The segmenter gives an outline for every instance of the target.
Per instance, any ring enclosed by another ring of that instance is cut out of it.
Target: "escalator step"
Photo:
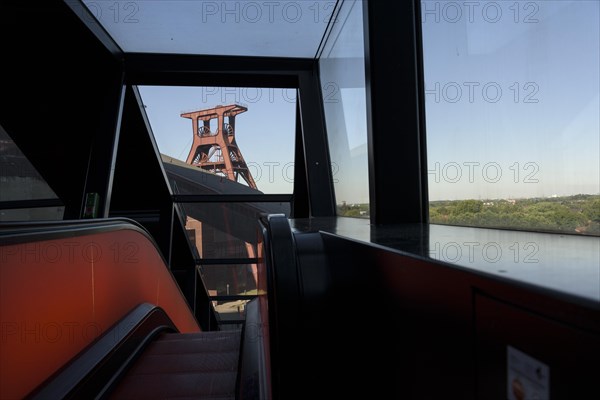
[[[235,389],[238,369],[239,349],[241,338],[241,331],[229,331],[225,332],[205,332],[194,334],[164,334],[147,347],[144,352],[129,370],[111,395],[112,399],[164,399],[175,398],[179,400],[187,398],[205,398],[213,400],[228,399],[235,399]]]

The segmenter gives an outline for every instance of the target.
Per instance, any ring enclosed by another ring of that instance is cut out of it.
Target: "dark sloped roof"
[[[289,215],[290,203],[272,203],[259,202],[255,203],[190,203],[182,205],[186,215],[221,230],[239,239],[249,243],[256,243],[257,239],[258,218],[260,214],[266,213],[271,214],[277,214],[281,213]],[[200,194],[204,195],[217,194],[253,194],[260,195],[264,193],[245,185],[211,173],[196,167],[188,165],[183,162],[162,154],[163,164],[174,194]]]

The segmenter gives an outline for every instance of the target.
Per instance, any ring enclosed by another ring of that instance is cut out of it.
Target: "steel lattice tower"
[[[209,109],[195,111],[181,114],[181,117],[192,119],[193,141],[186,163],[214,173],[224,175],[229,179],[237,182],[239,177],[242,177],[249,187],[257,189],[256,184],[249,170],[235,139],[235,116],[247,111],[246,107],[236,104],[221,106]],[[210,128],[210,123],[212,119],[217,119],[217,129],[213,132]]]

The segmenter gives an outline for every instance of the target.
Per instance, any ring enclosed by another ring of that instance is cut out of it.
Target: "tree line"
[[[430,222],[438,224],[458,225],[497,228],[521,229],[591,235],[600,236],[600,195],[581,195],[547,198],[535,198],[508,200],[474,200],[434,201],[430,202]]]

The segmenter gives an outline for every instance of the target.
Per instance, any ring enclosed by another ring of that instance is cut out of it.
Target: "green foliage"
[[[337,205],[337,215],[339,216],[359,218],[369,218],[370,214],[369,213],[369,204],[346,204],[345,202]]]
[[[453,209],[453,213],[456,215],[470,214],[478,213],[482,210],[483,204],[481,201],[473,200],[462,200],[457,202]]]
[[[600,195],[580,195],[551,198],[534,198],[514,200],[482,200],[435,201],[430,203],[430,223],[454,225],[531,230],[580,234],[600,236]],[[337,215],[346,217],[369,218],[369,204],[348,204],[344,203],[337,206]]]
[[[600,195],[577,195],[576,196],[542,199],[536,198],[517,200],[484,200],[437,201],[430,203],[430,222],[440,224],[486,227],[533,230],[572,233],[600,236]]]
[[[582,208],[583,212],[584,215],[590,220],[595,222],[600,223],[600,199],[595,199],[595,200],[587,202]]]

